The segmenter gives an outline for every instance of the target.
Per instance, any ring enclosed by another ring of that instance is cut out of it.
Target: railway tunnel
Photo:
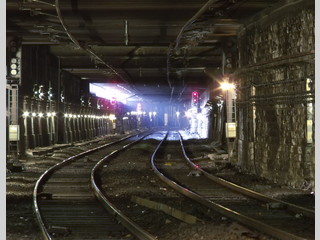
[[[13,176],[26,174],[27,159],[36,159],[35,164],[41,164],[41,156],[51,153],[57,149],[88,143],[104,137],[122,137],[134,132],[157,131],[180,131],[184,138],[210,150],[202,155],[222,154],[229,165],[241,172],[266,180],[292,190],[306,192],[313,196],[315,191],[315,2],[310,0],[250,0],[148,1],[144,0],[94,1],[74,0],[68,1],[6,0],[6,150],[7,184]]]

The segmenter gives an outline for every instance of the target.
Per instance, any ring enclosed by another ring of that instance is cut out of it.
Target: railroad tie
[[[37,196],[42,199],[52,200],[52,195],[54,194],[50,193],[48,193],[42,192],[37,195]]]
[[[287,207],[283,204],[278,202],[268,202],[270,203],[266,203],[266,206],[268,210],[273,209],[284,209]]]
[[[62,236],[67,236],[71,234],[71,230],[67,227],[57,226],[49,226],[49,233],[53,235]]]

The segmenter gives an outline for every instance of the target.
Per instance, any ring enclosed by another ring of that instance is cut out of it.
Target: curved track
[[[185,153],[184,146],[180,134],[176,133],[171,133],[169,137],[180,141],[177,142],[162,141],[153,155],[151,160],[153,169],[160,178],[172,187],[181,193],[234,220],[255,229],[268,234],[279,239],[291,240],[314,239],[314,212],[308,209],[281,201],[273,199],[218,178],[207,173],[191,162]],[[178,154],[176,151],[178,143],[181,147],[182,151]],[[190,163],[193,167],[193,170],[190,169]]]
[[[123,138],[117,141],[106,144],[86,151],[73,156],[50,168],[39,178],[34,189],[34,207],[35,213],[45,239],[137,239],[132,235],[137,234],[140,239],[154,239],[129,221],[126,226],[130,231],[120,224],[125,217],[118,213],[114,215],[117,209],[113,209],[112,214],[105,211],[105,206],[98,201],[91,189],[91,185],[95,185],[93,175],[91,172],[93,167],[101,159],[105,159],[109,154],[113,155],[119,152],[114,149],[125,149],[135,143],[143,139],[146,135],[140,136],[136,135]]]

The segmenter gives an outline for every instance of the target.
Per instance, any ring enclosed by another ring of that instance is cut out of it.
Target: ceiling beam
[[[75,5],[67,1],[61,2],[61,9],[64,11],[92,11],[119,10],[128,10],[132,11],[137,10],[177,10],[184,10],[182,11],[191,10],[196,11],[202,7],[207,1],[205,0],[200,0],[196,1],[192,0],[184,0],[182,4],[180,1],[163,0],[159,1],[139,0],[134,1],[134,5],[131,0],[113,1],[105,1],[93,0],[89,1],[85,0],[78,0]],[[53,8],[47,5],[34,2],[25,2],[24,4],[19,0],[7,0],[6,6],[8,10],[19,10],[19,7],[22,5],[34,8],[41,8],[45,10],[49,10]],[[269,6],[275,3],[275,0],[261,1],[253,0],[255,1],[249,0],[241,5],[242,8],[264,8]],[[213,5],[213,7],[222,5],[218,3]]]
[[[157,60],[161,60],[166,59],[166,55],[138,55],[130,57],[131,56],[115,56],[109,55],[111,56],[102,56],[100,57],[110,61],[115,60],[123,60],[127,61],[120,65],[125,65],[127,62],[135,60],[151,60],[149,59]],[[204,55],[178,56],[174,56],[173,59],[180,60],[187,60],[212,59],[221,58],[221,54],[216,54],[218,55]],[[65,56],[59,55],[60,59],[65,60],[65,62],[70,61],[84,61],[89,59],[88,57],[82,56]]]
[[[78,0],[75,5],[67,1],[61,2],[61,9],[65,11],[67,10],[72,11],[93,11],[116,10],[141,10],[139,9],[148,10],[162,10],[175,9],[186,10],[188,9],[195,10],[201,7],[207,0],[200,0],[196,1],[190,0],[184,0],[183,5],[179,2],[175,2],[168,0],[157,1],[139,0],[135,0],[134,3],[130,0],[114,1],[103,1],[93,0],[89,1],[85,0]],[[21,1],[17,0],[7,0],[7,8],[10,10],[18,10],[20,5],[21,5]],[[36,8],[40,8],[47,10],[53,9],[47,5],[34,2],[27,2],[23,5],[30,7]]]

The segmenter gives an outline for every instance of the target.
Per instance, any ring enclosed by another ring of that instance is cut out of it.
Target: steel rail
[[[108,160],[116,156],[121,152],[133,145],[136,144],[146,137],[152,133],[144,135],[137,140],[126,145],[119,149],[114,151],[100,160],[93,168],[91,172],[91,186],[93,190],[95,195],[98,199],[103,205],[105,209],[115,216],[116,219],[124,226],[134,235],[140,239],[143,240],[156,240],[157,238],[158,237],[152,235],[140,227],[135,223],[127,217],[109,201],[101,191],[99,187],[96,182],[96,180],[98,176],[98,171],[101,166]]]
[[[43,184],[50,176],[53,172],[68,164],[73,161],[86,155],[86,154],[95,152],[103,148],[116,144],[132,137],[136,136],[138,135],[132,135],[125,137],[113,142],[108,143],[100,146],[83,152],[68,158],[58,163],[51,167],[43,173],[37,181],[34,188],[33,195],[33,206],[35,215],[41,231],[43,235],[44,239],[48,240],[52,239],[48,231],[47,232],[46,223],[45,225],[38,203],[38,195],[41,184]]]
[[[202,174],[211,180],[238,193],[242,194],[263,202],[277,202],[285,205],[287,208],[296,213],[300,213],[307,217],[315,219],[315,213],[313,210],[309,209],[293,204],[274,198],[266,196],[262,194],[246,188],[236,184],[215,176],[207,172],[201,168],[196,164],[195,164],[190,160],[185,151],[181,134],[178,132],[179,133],[180,143],[184,156],[187,161],[191,166],[194,169],[201,172]]]
[[[269,235],[277,238],[283,240],[307,240],[307,239],[300,237],[284,231],[271,226],[256,220],[250,217],[248,217],[212,201],[208,200],[204,198],[200,195],[180,185],[174,181],[170,179],[160,172],[155,165],[154,160],[156,154],[158,150],[162,144],[165,140],[165,137],[159,144],[156,149],[151,158],[151,165],[153,170],[158,177],[167,184],[174,189],[180,193],[200,203],[207,207],[212,209],[217,212],[225,216],[249,227],[254,228]]]

